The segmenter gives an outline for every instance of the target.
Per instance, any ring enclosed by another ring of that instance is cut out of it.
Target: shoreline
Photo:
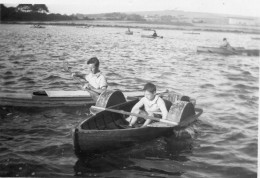
[[[32,22],[24,21],[25,22],[17,21],[7,21],[3,22],[3,20],[0,24],[11,24],[32,25],[36,24],[43,25],[67,26],[83,27],[87,28],[92,26],[95,27],[105,27],[124,28],[128,28],[143,29],[147,29],[154,30],[152,29],[161,30],[179,30],[183,31],[202,32],[217,32],[234,33],[255,34],[260,34],[260,28],[260,27],[250,28],[247,27],[249,26],[241,27],[232,27],[212,25],[207,26],[206,24],[204,25],[185,26],[181,25],[173,25],[157,23],[146,23],[123,21],[83,21],[85,22],[79,21],[57,21],[53,22],[31,21]]]

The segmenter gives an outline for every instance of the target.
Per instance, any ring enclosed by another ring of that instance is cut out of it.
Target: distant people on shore
[[[89,83],[87,83],[81,88],[85,89],[87,88],[97,92],[97,93],[101,93],[105,90],[106,90],[108,86],[107,81],[105,77],[101,72],[99,69],[99,61],[97,57],[91,57],[86,63],[86,64],[88,67],[90,73],[89,74],[79,73],[81,72],[73,73],[72,72],[72,77],[78,77],[83,79],[87,81]]]
[[[222,45],[220,45],[221,48],[225,48],[233,50],[233,48],[227,40],[227,38],[223,38],[223,42]]]

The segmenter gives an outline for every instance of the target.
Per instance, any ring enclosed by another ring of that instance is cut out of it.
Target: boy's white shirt
[[[154,99],[152,101],[148,99],[145,97],[141,98],[139,102],[132,108],[132,111],[139,110],[140,107],[144,106],[146,112],[150,115],[152,115],[154,111],[155,112],[161,111],[162,113],[162,119],[166,119],[167,115],[168,112],[164,102],[162,98],[160,98],[157,94]]]
[[[107,86],[107,82],[104,76],[104,75],[101,74],[101,72],[99,72],[95,74],[91,73],[85,76],[85,78],[89,83],[92,86],[96,89],[102,89],[102,87],[106,87]]]

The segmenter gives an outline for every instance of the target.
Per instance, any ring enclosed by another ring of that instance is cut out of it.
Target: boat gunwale
[[[161,127],[157,127],[150,125],[149,125],[146,127],[137,127],[133,128],[117,129],[109,129],[105,130],[99,129],[93,129],[89,130],[85,129],[82,128],[82,124],[83,124],[88,121],[88,120],[93,117],[96,117],[96,115],[94,115],[87,119],[81,122],[76,128],[77,128],[79,132],[83,133],[87,133],[106,132],[112,132],[125,131],[134,130],[138,129],[138,130],[150,128],[173,128],[171,129],[182,127],[186,127],[190,125],[192,123],[196,121],[203,112],[203,109],[199,108],[194,108],[196,113],[193,115],[186,118],[185,120],[192,120],[189,122],[181,122],[177,125],[171,126],[168,125],[170,124],[166,124],[166,126]],[[102,111],[100,113],[104,112],[106,111]],[[117,104],[116,106],[118,106]],[[114,105],[113,107],[115,107]],[[107,110],[106,112],[108,112]],[[184,123],[186,124],[183,124]]]

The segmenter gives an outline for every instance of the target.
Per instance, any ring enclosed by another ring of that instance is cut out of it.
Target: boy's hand
[[[91,89],[91,85],[88,83],[86,84],[81,88],[85,89],[88,88],[86,89]]]

